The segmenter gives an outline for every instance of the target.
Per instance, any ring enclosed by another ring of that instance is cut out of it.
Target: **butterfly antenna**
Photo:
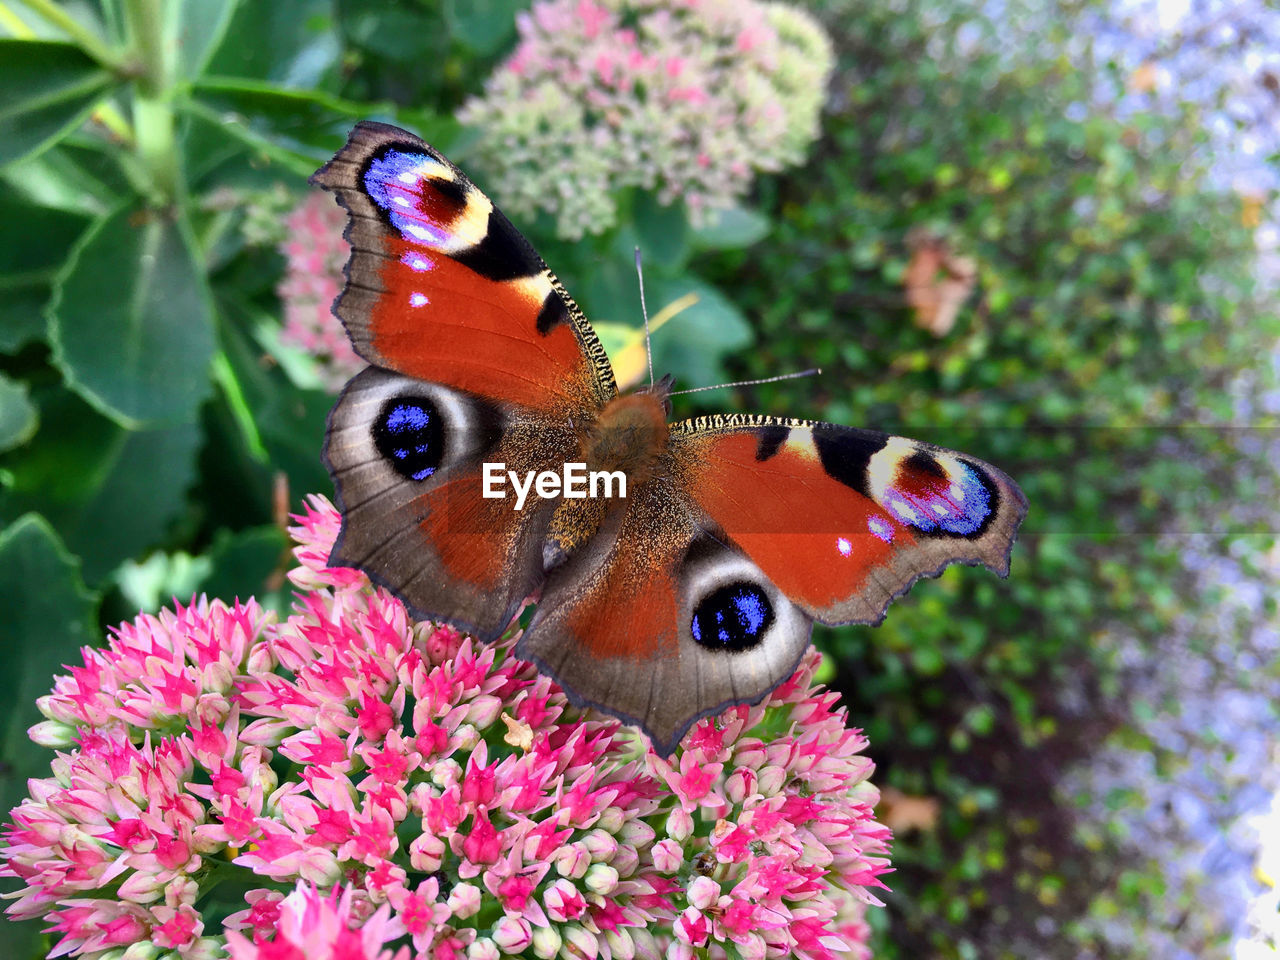
[[[645,336],[646,352],[648,363],[650,386],[654,385],[653,365],[650,334],[650,324],[645,299],[641,257],[641,251],[638,245],[635,249],[635,263],[639,284],[640,299],[645,329]]]
[[[733,382],[687,389],[686,390],[672,391],[669,396],[733,387],[756,385],[816,375],[820,375],[822,371],[818,368],[812,368],[804,371],[780,375],[767,378]]]

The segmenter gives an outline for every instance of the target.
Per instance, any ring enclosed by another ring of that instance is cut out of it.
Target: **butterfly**
[[[810,640],[812,624],[879,623],[889,603],[922,576],[937,576],[950,563],[982,564],[1005,577],[1015,535],[1028,507],[1018,487],[1001,471],[973,457],[884,433],[798,419],[728,413],[669,422],[671,378],[620,395],[607,355],[581,310],[526,239],[461,171],[415,135],[384,123],[360,122],[340,151],[311,178],[349,211],[347,285],[333,306],[359,355],[371,364],[347,383],[330,415],[324,450],[343,521],[329,564],[358,568],[399,597],[417,619],[449,622],[484,640],[500,637],[532,595],[538,604],[513,652],[556,680],[575,704],[595,707],[643,729],[660,755],[669,755],[695,721],[736,704],[757,703],[793,673]]]

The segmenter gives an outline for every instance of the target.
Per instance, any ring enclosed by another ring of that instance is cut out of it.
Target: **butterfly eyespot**
[[[750,649],[759,643],[774,622],[774,609],[763,590],[756,584],[744,581],[722,586],[704,597],[695,608],[690,627],[693,639],[699,644],[712,650],[739,651]]]
[[[374,443],[381,456],[401,475],[413,481],[422,481],[431,476],[440,465],[444,452],[444,435],[442,418],[436,405],[425,397],[393,397],[385,402],[373,426]]]

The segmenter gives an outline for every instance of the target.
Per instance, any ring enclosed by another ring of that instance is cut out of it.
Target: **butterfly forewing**
[[[440,383],[500,402],[568,417],[596,410],[616,393],[607,357],[578,308],[526,239],[458,169],[413,134],[384,124],[363,122],[354,129],[345,147],[311,181],[334,192],[351,216],[347,236],[354,250],[347,267],[348,284],[334,307],[358,353],[372,364],[423,380]]]

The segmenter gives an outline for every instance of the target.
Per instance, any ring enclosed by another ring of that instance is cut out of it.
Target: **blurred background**
[[[1265,2],[839,0],[791,4],[702,0],[0,0],[0,707],[0,801],[7,812],[50,761],[25,735],[55,671],[121,620],[199,592],[287,607],[285,518],[307,493],[332,493],[318,453],[333,393],[358,366],[329,310],[346,256],[340,210],[304,182],[362,117],[400,123],[450,155],[524,231],[593,319],[623,372],[639,376],[639,312],[632,248],[642,248],[654,335],[655,365],[687,387],[823,367],[822,377],[679,397],[676,415],[738,409],[880,428],[961,449],[996,463],[1019,482],[1032,505],[1006,582],[967,567],[916,585],[879,627],[818,631],[831,682],[871,739],[883,819],[896,833],[887,909],[870,911],[877,958],[1276,958],[1280,825],[1277,490],[1280,342],[1280,8]],[[44,956],[38,925],[3,923],[4,957]]]

